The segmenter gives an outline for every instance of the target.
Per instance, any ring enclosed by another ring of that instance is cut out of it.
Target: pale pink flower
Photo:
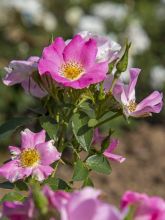
[[[87,187],[79,191],[74,191],[76,192],[69,193],[62,191],[60,191],[54,192],[47,187],[45,187],[44,192],[45,190],[45,194],[49,200],[50,204],[56,208],[59,212],[61,216],[61,220],[123,220],[122,215],[117,208],[106,203],[105,203],[98,199],[99,194],[100,196],[100,191],[89,187]]]
[[[59,160],[61,155],[53,145],[54,142],[52,140],[45,142],[46,134],[45,130],[42,130],[42,131],[38,133],[34,133],[29,130],[30,129],[25,129],[25,130],[21,132],[21,148],[20,148],[13,146],[9,146],[9,149],[12,155],[12,160],[6,163],[0,167],[0,176],[2,176],[12,182],[22,179],[31,175],[39,181],[43,181],[46,178],[53,172],[53,168],[49,165],[58,160]]]
[[[131,206],[135,208],[134,218],[132,219],[137,220],[164,220],[165,218],[165,200],[162,199],[162,198],[154,196],[155,197],[149,197],[148,195],[144,194],[137,193],[137,192],[128,191],[123,195],[121,203],[121,208],[123,209],[127,208]]]
[[[106,74],[108,71],[108,61],[100,62],[97,61],[96,57],[98,49],[96,41],[92,37],[88,40],[83,39],[80,35],[75,35],[73,39],[69,43],[64,41],[63,39],[59,37],[55,39],[55,41],[48,47],[44,48],[43,53],[38,66],[40,75],[46,74],[51,76],[53,80],[65,86],[71,87],[77,89],[81,89],[89,86],[89,85],[98,83],[102,81],[106,78]]]
[[[119,155],[113,153],[113,152],[117,146],[119,142],[117,139],[112,139],[110,142],[109,146],[108,147],[103,153],[103,155],[109,159],[120,163],[124,162],[126,158],[123,157]]]
[[[123,84],[121,81],[118,81],[114,87],[113,92],[113,94],[117,101],[118,101],[122,104],[124,113],[128,118],[128,116],[137,117],[150,116],[152,112],[153,113],[158,113],[161,111],[163,103],[162,98],[163,100],[163,94],[158,92],[159,91],[155,91],[148,96],[139,103],[138,104],[136,103],[135,88],[140,71],[140,69],[136,68],[131,68],[130,71],[130,81],[128,85]]]
[[[112,40],[107,36],[101,36],[87,31],[83,31],[81,32],[77,34],[79,34],[84,38],[82,39],[89,40],[91,38],[95,40],[97,44],[98,51],[97,52],[96,58],[98,62],[108,61],[109,64],[118,58],[119,58],[120,50],[121,50],[121,46],[119,44]]]
[[[26,60],[14,60],[10,62],[8,67],[5,67],[6,76],[3,78],[3,83],[8,86],[10,86],[21,83],[21,85],[24,89],[27,94],[30,94],[36,97],[42,98],[43,97],[47,95],[47,92],[42,88],[33,80],[32,75],[36,70],[37,72],[39,57],[34,56],[30,57]]]

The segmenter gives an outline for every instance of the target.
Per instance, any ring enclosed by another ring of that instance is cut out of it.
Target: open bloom
[[[8,67],[5,67],[6,74],[4,78],[3,79],[3,83],[8,86],[11,86],[20,83],[26,92],[27,93],[39,98],[43,97],[48,93],[43,89],[41,89],[37,83],[33,80],[32,75],[37,69],[38,65],[39,57],[33,56],[31,57],[30,57],[26,60],[14,60],[10,62]]]
[[[145,194],[141,194],[136,192],[128,191],[123,195],[121,203],[121,208],[123,209],[128,207],[131,206],[135,208],[134,218],[132,219],[137,220],[164,220],[165,218],[165,200],[155,196],[156,197],[150,197]]]
[[[63,191],[60,191],[54,192],[47,187],[45,187],[44,192],[45,190],[45,194],[50,202],[50,204],[56,208],[59,212],[61,217],[61,220],[108,220],[112,219],[113,220],[121,220],[123,219],[121,213],[115,207],[103,202],[97,198],[100,195],[100,191],[93,189],[94,188],[87,187],[79,191],[76,191],[72,193],[68,193]]]
[[[38,66],[40,75],[46,74],[50,75],[55,81],[65,86],[72,87],[72,88],[81,89],[89,86],[89,85],[98,83],[106,78],[106,74],[108,71],[108,62],[106,61],[102,62],[98,62],[96,58],[97,52],[98,50],[96,41],[92,37],[88,40],[83,39],[80,35],[76,35],[69,43],[64,41],[63,39],[59,37],[55,39],[55,41],[49,46],[44,49],[43,53]]]
[[[123,157],[119,155],[112,153],[115,149],[117,146],[119,142],[117,139],[112,139],[108,147],[103,153],[104,156],[111,160],[113,160],[121,163],[125,161],[126,158]]]
[[[121,47],[117,42],[113,41],[107,36],[103,36],[97,35],[87,31],[83,31],[79,33],[83,38],[83,39],[88,40],[91,38],[95,40],[97,44],[98,51],[97,52],[96,58],[98,62],[108,61],[110,63],[117,59],[119,56],[119,52],[120,54]]]
[[[49,165],[58,160],[59,160],[61,155],[53,145],[53,141],[52,140],[45,142],[46,134],[45,130],[42,130],[42,131],[38,133],[34,133],[29,130],[30,129],[25,129],[25,130],[21,132],[21,148],[20,148],[13,146],[9,146],[9,149],[12,155],[12,160],[6,163],[0,167],[0,176],[2,176],[12,182],[22,179],[31,175],[39,181],[43,181],[46,178],[53,172],[53,168]]]
[[[139,103],[137,105],[136,101],[135,92],[135,88],[140,71],[140,69],[136,68],[131,68],[130,71],[130,81],[128,85],[123,84],[123,83],[118,81],[114,87],[113,92],[114,96],[118,102],[119,101],[122,105],[124,114],[128,117],[129,116],[137,117],[150,116],[152,112],[153,113],[158,113],[161,111],[163,103],[162,101],[163,95],[157,91],[155,91],[148,96]]]

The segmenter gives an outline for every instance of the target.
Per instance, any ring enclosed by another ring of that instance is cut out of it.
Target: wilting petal
[[[21,147],[24,148],[33,148],[38,144],[43,143],[45,142],[46,134],[45,130],[43,130],[37,133],[32,132],[28,129],[25,129],[25,130],[21,132]]]
[[[104,81],[103,85],[105,92],[109,92],[112,86],[112,83],[114,78],[115,77],[111,74],[110,73]]]
[[[20,148],[13,146],[9,146],[9,150],[12,155],[14,156],[18,156],[21,152]]]
[[[104,36],[100,36],[87,31],[83,31],[79,33],[78,33],[82,38],[86,40],[86,41],[90,39],[94,39],[96,41],[98,50],[97,53],[96,58],[98,62],[101,62],[108,61],[109,64],[119,57],[119,54],[121,47],[119,44],[113,41],[108,37]]]
[[[37,70],[37,63],[39,59],[39,57],[31,56],[33,57],[28,57],[30,58],[26,61],[22,60],[14,60],[9,63],[9,67],[5,67],[6,75],[3,79],[3,83],[10,86],[15,84],[20,83],[27,79],[32,73],[33,72]]]
[[[61,153],[57,151],[56,147],[53,144],[55,143],[52,141],[47,141],[49,142],[41,143],[36,145],[36,148],[40,154],[41,162],[42,165],[47,165],[51,164],[56,161],[60,159],[61,155]]]
[[[21,83],[22,86],[27,94],[29,94],[35,97],[41,98],[47,95],[47,93],[44,89],[40,89],[42,88],[30,77],[29,78]]]

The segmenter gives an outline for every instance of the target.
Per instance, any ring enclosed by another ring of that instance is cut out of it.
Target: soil
[[[112,169],[112,173],[108,176],[102,175],[97,173],[93,173],[92,176],[94,179],[95,187],[103,190],[103,191],[110,202],[117,204],[119,203],[120,198],[125,191],[130,190],[141,192],[144,192],[150,195],[157,195],[165,198],[165,133],[165,127],[159,125],[153,126],[146,123],[141,123],[141,125],[133,131],[128,132],[124,132],[120,139],[120,143],[119,147],[115,152],[127,158],[125,162],[121,164],[113,162],[111,162]],[[70,168],[60,168],[58,175],[66,179],[72,175]],[[3,190],[0,194],[0,198],[7,191]]]

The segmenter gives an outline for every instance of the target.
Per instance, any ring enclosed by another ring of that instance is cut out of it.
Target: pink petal
[[[97,50],[96,41],[92,39],[89,39],[88,41],[84,43],[80,52],[80,58],[79,62],[86,68],[87,71],[92,65],[95,65],[96,59]]]
[[[53,144],[55,143],[53,141],[49,141],[44,143],[38,144],[36,145],[36,149],[39,151],[41,159],[41,164],[44,165],[49,165],[56,161],[60,159],[61,155],[61,153],[57,151],[57,150]]]
[[[63,53],[63,51],[66,45],[64,40],[62,39],[64,38],[58,37],[57,37],[52,45],[55,50],[56,48],[56,50],[59,54]]]
[[[103,153],[104,156],[111,160],[116,161],[121,163],[125,161],[126,158],[123,157],[119,155],[111,153],[115,150],[115,149],[117,146],[119,142],[117,139],[112,139],[109,146]]]
[[[53,170],[53,168],[49,166],[40,165],[38,166],[37,167],[33,169],[32,176],[39,181],[43,181],[45,179],[50,175],[52,174]]]
[[[64,60],[66,62],[71,61],[75,61],[80,60],[80,58],[82,50],[81,50],[83,46],[85,41],[84,41],[80,35],[75,35],[74,37],[68,44],[65,48],[63,52]]]
[[[43,130],[37,133],[32,132],[28,129],[25,129],[25,130],[21,132],[21,147],[24,148],[33,148],[38,144],[43,143],[45,142],[46,134],[45,130]]]
[[[130,71],[130,82],[128,86],[128,93],[127,91],[128,100],[135,100],[135,88],[138,78],[139,75],[141,70],[138,68],[131,68]]]
[[[55,62],[51,62],[53,61],[47,59],[41,58],[38,65],[39,74],[41,75],[46,74],[51,74],[53,79],[54,75],[55,74],[59,75],[58,70],[59,72],[59,68]]]
[[[159,91],[155,91],[152,93],[147,97],[140,102],[137,106],[136,111],[139,111],[145,108],[145,107],[149,107],[151,108],[151,112],[154,112],[159,113],[161,110],[163,102],[162,104],[162,102],[163,94],[158,92]],[[157,107],[158,105],[158,109]]]
[[[53,43],[49,46],[44,48],[42,56],[44,60],[45,59],[46,59],[52,62],[57,66],[61,66],[61,62],[63,59],[62,55],[60,53],[59,54],[55,48],[54,43]],[[40,64],[40,61],[39,62]]]
[[[109,159],[120,163],[124,162],[126,158],[123,157],[119,155],[106,152],[104,152],[103,155]]]
[[[96,205],[98,206],[96,211],[95,214],[94,220],[120,220],[124,219],[121,214],[117,208],[108,204],[101,202],[100,202]]]
[[[59,66],[60,68],[63,62],[64,62],[62,54],[65,46],[65,43],[62,38],[56,38],[54,42],[49,46],[45,48],[44,48],[43,52],[42,57],[39,62],[38,66],[39,72],[41,75],[45,73],[59,72]]]
[[[20,166],[20,162],[17,160],[13,160],[11,161],[6,163],[1,167],[0,168],[0,176],[2,176],[9,180],[10,182],[14,182],[20,179],[24,179],[22,178],[29,176],[31,174],[31,170],[29,169],[23,168]]]

